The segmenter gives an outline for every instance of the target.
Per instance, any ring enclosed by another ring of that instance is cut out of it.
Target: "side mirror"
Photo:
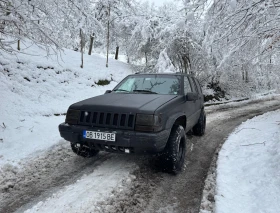
[[[107,94],[113,92],[110,90],[106,90],[104,94]]]
[[[198,94],[197,93],[189,92],[188,94],[187,92],[186,99],[188,101],[194,101],[198,99]]]

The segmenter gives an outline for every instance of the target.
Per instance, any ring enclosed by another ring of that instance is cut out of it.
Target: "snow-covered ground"
[[[84,68],[80,69],[81,59],[80,53],[65,49],[61,53],[61,57],[57,57],[53,56],[45,57],[45,52],[37,46],[32,46],[19,53],[11,55],[1,51],[0,64],[0,151],[0,167],[7,163],[17,165],[23,158],[30,157],[35,157],[37,152],[44,150],[59,142],[61,138],[58,131],[58,124],[64,121],[64,116],[56,116],[67,112],[69,105],[75,102],[98,95],[103,94],[107,89],[111,89],[122,79],[127,75],[132,73],[130,66],[124,63],[111,59],[109,62],[109,68],[105,68],[105,58],[95,54],[91,56],[84,54]],[[106,80],[110,81],[110,85],[100,86],[97,84],[99,80]],[[31,45],[28,41],[22,44],[27,47]]]
[[[120,192],[135,179],[135,176],[130,174],[134,169],[136,165],[132,162],[128,162],[125,158],[120,157],[116,157],[108,160],[101,167],[97,167],[94,172],[88,175],[85,175],[75,183],[67,186],[52,195],[44,201],[40,201],[31,208],[23,212],[32,213],[36,212],[45,213],[61,213],[68,212],[66,213],[85,212],[110,212],[111,205],[104,203],[104,198],[108,198],[116,196]]]
[[[217,183],[215,199],[216,201],[216,213],[231,213],[235,212],[250,213],[262,213],[260,212],[272,213],[279,212],[280,208],[280,135],[280,110],[274,112],[270,112],[247,121],[238,127],[229,137],[221,149],[218,160],[217,173]]]
[[[267,113],[249,120],[240,125],[228,138],[220,150],[217,165],[217,170],[215,171],[215,159],[214,159],[205,184],[204,195],[202,206],[201,213],[213,212],[220,213],[259,213],[263,212],[268,213],[272,213],[279,212],[280,206],[280,163],[280,110]],[[214,211],[209,208],[210,205],[214,206]]]

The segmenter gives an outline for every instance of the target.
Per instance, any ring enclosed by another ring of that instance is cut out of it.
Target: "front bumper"
[[[123,153],[127,150],[129,150],[129,153],[141,153],[152,154],[160,152],[165,148],[167,141],[169,136],[170,130],[164,130],[160,132],[154,133],[139,132],[128,130],[120,130],[104,128],[97,127],[93,127],[77,125],[68,125],[67,123],[63,123],[59,125],[60,136],[66,140],[72,143],[78,143],[85,144],[90,147],[96,149],[111,152],[116,152]],[[115,133],[116,135],[116,141],[106,141],[89,139],[83,138],[83,130],[93,131],[97,131]]]

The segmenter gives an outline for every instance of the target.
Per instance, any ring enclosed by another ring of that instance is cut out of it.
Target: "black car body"
[[[159,153],[163,152],[167,145],[173,126],[181,126],[187,132],[199,124],[199,120],[203,114],[204,129],[197,131],[201,136],[204,132],[205,128],[204,99],[198,80],[191,76],[178,73],[176,74],[136,74],[128,76],[121,82],[117,85],[113,91],[108,91],[103,95],[91,98],[71,105],[68,110],[65,122],[59,125],[59,130],[62,137],[66,140],[71,142],[72,148],[77,147],[73,151],[77,153],[81,146],[85,147],[89,150],[98,150],[121,153]],[[119,88],[128,88],[129,83],[134,90],[129,91]],[[138,87],[144,87],[140,89],[134,89]],[[138,80],[138,85],[134,82]],[[159,94],[160,91],[165,94]]]

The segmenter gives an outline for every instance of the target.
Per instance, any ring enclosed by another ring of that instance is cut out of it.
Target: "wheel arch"
[[[178,113],[170,117],[167,121],[166,125],[166,129],[170,129],[171,130],[174,125],[180,125],[185,129],[186,129],[187,119],[186,115],[182,113]]]

